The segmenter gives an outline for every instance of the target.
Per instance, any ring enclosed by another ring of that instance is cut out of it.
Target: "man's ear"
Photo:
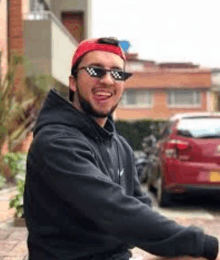
[[[71,75],[70,77],[69,75],[69,87],[74,93],[76,90],[76,81],[75,77]]]

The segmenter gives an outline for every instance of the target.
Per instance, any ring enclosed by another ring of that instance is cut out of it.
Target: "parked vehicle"
[[[156,154],[156,144],[157,140],[154,134],[153,133],[148,136],[144,137],[143,141],[142,142],[142,146],[144,155],[139,157],[136,162],[136,166],[138,173],[139,179],[141,183],[146,182],[151,175],[152,167],[152,163],[153,165],[155,158],[156,160],[155,152]],[[152,124],[150,127],[152,132],[155,130],[155,126]]]
[[[206,112],[202,113],[192,113],[178,114],[169,118],[168,122],[164,126],[157,144],[158,148],[158,159],[153,166],[152,177],[147,180],[149,187],[155,187],[157,191],[157,199],[160,206],[168,206],[170,201],[174,195],[188,193],[192,191],[199,192],[199,191],[212,192],[220,192],[220,113],[211,113]]]
[[[136,162],[135,162],[138,175],[138,177],[141,183],[142,182],[143,182],[142,178],[141,175],[142,177],[143,168],[146,166],[147,162],[147,158],[145,154],[142,155],[137,158],[136,157]]]

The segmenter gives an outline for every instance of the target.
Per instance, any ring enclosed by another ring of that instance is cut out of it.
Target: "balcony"
[[[25,51],[25,55],[30,64],[27,69],[27,76],[47,74],[52,76],[55,80],[65,86],[68,86],[68,79],[70,74],[71,66],[71,59],[74,51],[78,43],[72,35],[68,31],[55,15],[49,11],[42,11],[40,12],[35,12],[29,13],[24,15],[24,29]]]

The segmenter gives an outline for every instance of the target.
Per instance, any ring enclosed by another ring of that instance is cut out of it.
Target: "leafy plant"
[[[9,164],[10,162],[9,166],[11,170],[16,176],[17,194],[10,200],[9,207],[11,208],[15,208],[16,212],[15,213],[15,217],[22,217],[23,215],[23,197],[25,181],[26,163],[26,154],[18,153],[10,153],[5,156],[5,159]]]
[[[18,174],[24,174],[25,172],[26,166],[25,168],[26,160],[26,154],[18,152],[19,153],[8,153],[4,155],[4,163],[7,164],[11,171],[12,177],[14,177]]]
[[[9,169],[2,153],[3,145],[7,144],[9,153],[16,151],[18,146],[31,130],[37,116],[40,106],[45,98],[51,77],[44,75],[21,79],[22,85],[18,87],[16,85],[16,75],[18,74],[18,70],[22,65],[25,69],[25,58],[19,54],[10,54],[10,62],[6,73],[3,79],[0,79],[0,152],[0,174],[4,176],[9,181],[13,179],[14,171],[13,167]],[[13,165],[13,160],[10,156],[7,160],[12,160]],[[44,83],[49,83],[46,87]]]
[[[4,186],[6,182],[6,178],[5,177],[0,175],[0,190],[3,186],[4,188]]]
[[[9,206],[10,208],[14,208],[16,209],[15,216],[16,217],[23,217],[23,198],[24,188],[25,180],[23,179],[19,179],[17,182],[17,193],[10,201]]]
[[[115,122],[117,131],[123,136],[124,136],[134,150],[142,150],[142,146],[141,145],[143,138],[149,135],[153,132],[154,133],[157,138],[158,138],[160,125],[166,121],[163,120],[144,119],[142,120],[132,121],[118,120]],[[152,123],[155,127],[152,131],[151,127]]]

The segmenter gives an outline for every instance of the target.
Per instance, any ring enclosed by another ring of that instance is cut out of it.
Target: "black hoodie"
[[[64,260],[89,259],[93,256],[103,260],[108,259],[111,254],[122,251],[130,246],[136,246],[153,254],[170,257],[188,255],[196,257],[205,257],[209,259],[215,259],[218,249],[218,242],[216,238],[206,235],[197,227],[184,227],[169,219],[151,210],[151,201],[141,190],[135,168],[133,152],[125,139],[116,133],[113,121],[109,118],[104,129],[94,122],[90,117],[74,109],[72,105],[51,89],[39,115],[34,132],[34,139],[28,153],[26,182],[24,197],[24,207],[26,221],[29,233],[28,244],[30,260],[44,260],[60,259]]]

